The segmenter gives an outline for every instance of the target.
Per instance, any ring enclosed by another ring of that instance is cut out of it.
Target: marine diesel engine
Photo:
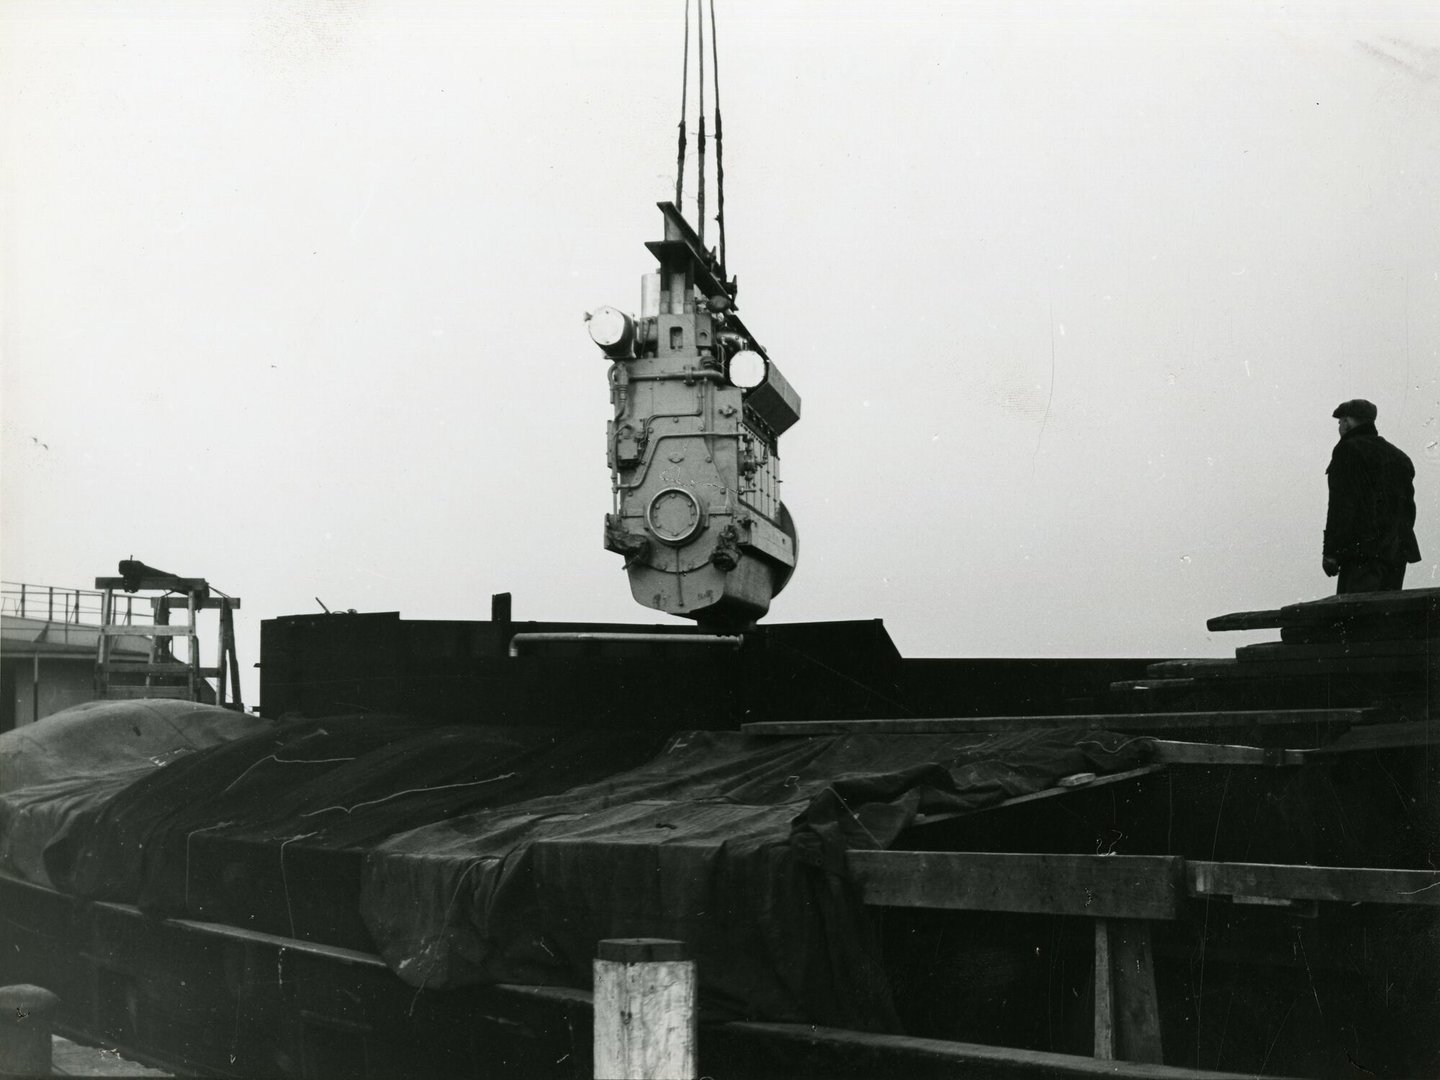
[[[614,503],[605,520],[605,547],[623,556],[634,598],[645,606],[696,620],[707,629],[742,629],[764,615],[793,572],[797,554],[796,532],[780,496],[778,437],[799,419],[800,399],[735,312],[736,287],[672,203],[660,203],[665,225],[664,240],[646,243],[659,262],[659,271],[643,277],[639,317],[604,306],[587,316],[590,336],[612,362],[609,376],[613,413],[606,435]]]

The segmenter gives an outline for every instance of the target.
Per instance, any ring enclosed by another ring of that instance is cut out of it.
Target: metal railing
[[[63,624],[101,626],[103,592],[91,589],[68,588],[6,581],[0,583],[0,614]],[[117,595],[115,599],[115,622],[128,625],[134,623],[133,601],[136,597]],[[150,603],[148,598],[141,597],[142,624],[150,622]]]

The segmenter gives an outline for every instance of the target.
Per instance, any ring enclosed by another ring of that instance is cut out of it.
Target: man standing
[[[1375,425],[1378,409],[1371,402],[1355,398],[1335,408],[1340,437],[1327,468],[1329,503],[1324,535],[1322,566],[1327,576],[1339,576],[1337,594],[1401,589],[1407,564],[1421,560],[1415,533],[1414,468],[1408,456],[1378,435]]]

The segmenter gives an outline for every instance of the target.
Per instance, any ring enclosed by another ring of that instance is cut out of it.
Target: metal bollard
[[[661,939],[636,938],[599,941],[594,966],[594,1074],[597,1080],[694,1080],[697,1074],[696,969],[683,942]]]
[[[0,988],[0,1076],[47,1076],[52,1071],[52,1033],[59,1000],[55,994],[34,985],[20,984]]]

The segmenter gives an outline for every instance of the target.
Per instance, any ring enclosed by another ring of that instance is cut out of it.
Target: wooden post
[[[105,633],[103,628],[111,620],[113,607],[113,594],[107,589],[101,596],[101,630],[98,641],[97,660],[94,683],[95,696],[100,700],[109,696],[109,680],[108,665],[110,658],[111,644],[109,635]]]
[[[226,642],[227,638],[225,621],[226,601],[222,597],[218,623],[218,629],[216,655],[216,705],[223,708],[226,703],[226,698],[228,671]]]
[[[192,590],[187,593],[187,610],[189,623],[188,644],[188,675],[189,701],[196,702],[201,699],[198,691],[199,645],[197,618],[197,593]]]
[[[1102,1060],[1114,1060],[1116,1047],[1114,1007],[1113,970],[1110,947],[1111,939],[1110,919],[1094,919],[1094,1047],[1093,1056]]]
[[[1151,1064],[1163,1064],[1161,1036],[1148,921],[1100,918],[1095,920],[1094,1027],[1094,1057],[1104,1060],[1121,1060]]]
[[[599,942],[594,968],[594,1074],[597,1080],[694,1080],[697,1075],[696,969],[683,942],[660,939],[607,939]]]
[[[234,708],[243,711],[243,703],[233,617],[233,605],[230,598],[224,598],[220,612],[226,650],[219,662],[222,666],[228,662],[231,675],[231,703]]]
[[[0,1076],[50,1076],[52,1069],[52,1034],[59,1000],[55,994],[34,985],[20,984],[0,988]]]

